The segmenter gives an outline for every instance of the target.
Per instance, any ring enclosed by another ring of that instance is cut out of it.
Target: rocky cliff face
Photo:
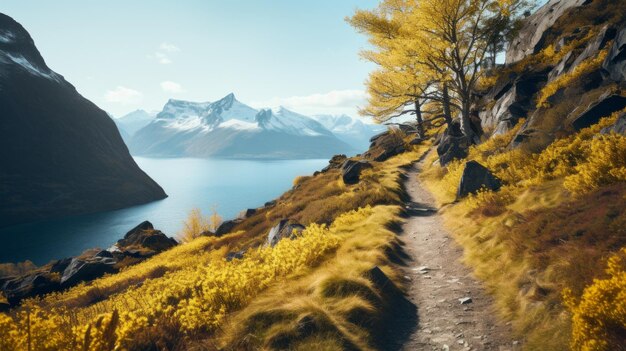
[[[79,94],[74,87],[61,76],[48,68],[27,31],[18,23],[8,16],[0,13],[0,200],[0,226],[54,217],[109,210],[149,202],[166,197],[164,190],[139,168],[131,157],[114,123],[105,112]]]
[[[626,0],[560,0],[551,0],[534,14],[528,18],[517,38],[511,45],[507,53],[507,65],[499,70],[496,84],[483,95],[479,104],[479,114],[483,128],[495,135],[506,132],[525,117],[525,122],[514,141],[514,145],[524,145],[532,150],[538,150],[546,146],[561,135],[566,135],[598,122],[599,119],[626,108],[626,45],[626,14],[622,10],[626,5]]]

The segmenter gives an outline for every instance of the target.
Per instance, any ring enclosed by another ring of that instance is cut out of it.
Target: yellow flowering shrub
[[[143,283],[95,304],[69,312],[64,308],[47,309],[36,304],[11,316],[4,314],[0,315],[0,343],[12,346],[11,350],[73,350],[76,345],[87,345],[89,350],[104,350],[121,349],[139,333],[165,319],[177,324],[182,335],[192,335],[199,332],[212,332],[218,328],[226,314],[246,304],[259,292],[279,279],[302,272],[319,262],[325,255],[339,246],[342,236],[331,227],[312,224],[295,240],[282,240],[274,247],[259,248],[246,252],[244,259],[229,261],[217,259],[218,253],[208,254],[191,264],[183,264],[182,268],[157,279],[147,279]],[[341,221],[362,219],[362,214],[369,210],[364,208],[361,213],[350,214],[352,219],[341,219]],[[45,299],[54,302],[55,294]],[[109,313],[96,313],[99,311],[122,311]],[[151,264],[160,264],[158,259]],[[86,289],[83,285],[76,290]],[[179,262],[186,258],[180,257]]]
[[[546,108],[550,106],[548,99],[562,89],[584,76],[600,68],[608,54],[608,48],[599,52],[596,57],[591,57],[581,63],[570,72],[561,75],[549,83],[540,91],[537,103],[537,107],[544,107]]]
[[[606,272],[608,277],[604,279],[597,279],[585,289],[580,300],[575,299],[570,291],[566,290],[564,294],[566,304],[572,314],[573,325],[571,346],[572,350],[591,351],[604,351],[622,349],[625,345],[624,335],[626,335],[626,247],[609,259]]]
[[[482,144],[470,147],[468,159],[451,162],[447,167],[447,171],[438,185],[447,191],[448,200],[454,197],[460,181],[466,160],[474,160],[486,167],[505,184],[498,193],[484,192],[469,196],[466,203],[472,210],[486,203],[510,204],[516,195],[529,186],[541,184],[548,180],[563,179],[565,189],[576,194],[584,194],[603,185],[626,181],[626,137],[618,134],[599,135],[599,130],[614,123],[622,110],[588,128],[583,129],[579,133],[555,141],[539,154],[535,154],[525,151],[520,148],[508,149],[508,145],[518,130],[521,123],[504,135],[497,136]]]

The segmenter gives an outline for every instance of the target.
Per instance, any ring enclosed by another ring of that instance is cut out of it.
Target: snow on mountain
[[[369,144],[369,140],[372,136],[386,130],[385,126],[364,122],[363,119],[356,118],[346,115],[314,115],[313,118],[334,134],[341,140],[349,144],[359,150],[364,150],[368,148]]]
[[[114,122],[130,136],[134,135],[135,132],[149,124],[156,117],[156,113],[150,113],[144,110],[140,109],[129,113],[119,118],[114,118]]]
[[[237,100],[234,94],[230,94],[216,102],[203,102],[199,103],[170,99],[152,122],[137,132],[129,144],[132,153],[139,155],[176,157],[181,156],[208,157],[213,156],[245,158],[306,158],[331,156],[335,153],[349,153],[354,151],[350,146],[336,138],[334,134],[317,121],[311,118],[286,109],[282,107],[274,111],[267,109],[257,110]]]

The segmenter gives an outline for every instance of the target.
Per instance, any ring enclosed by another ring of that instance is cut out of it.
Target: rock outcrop
[[[18,23],[8,16],[0,13],[0,199],[0,227],[48,218],[117,209],[165,198],[164,190],[141,170],[130,155],[114,123],[107,114],[77,92],[75,88],[60,75],[48,68],[27,31]]]
[[[462,198],[470,194],[475,194],[482,189],[495,191],[499,190],[502,185],[500,180],[496,177],[486,168],[476,161],[468,161],[465,165],[457,193],[457,198]]]
[[[342,171],[342,179],[345,184],[350,185],[355,184],[359,182],[361,173],[364,169],[373,167],[368,161],[360,160],[361,161],[353,160],[346,160],[343,164],[341,169]]]
[[[78,256],[53,261],[46,265],[19,276],[7,277],[0,278],[0,290],[6,297],[11,306],[18,305],[23,299],[38,296],[68,288],[82,282],[88,282],[109,273],[116,273],[123,267],[140,262],[158,253],[169,249],[178,244],[174,239],[168,237],[160,231],[155,229],[150,222],[145,221],[129,231],[126,235],[110,248],[106,250],[94,249],[87,250]]]
[[[293,238],[298,234],[302,232],[306,228],[302,225],[292,220],[288,219],[283,219],[275,226],[269,231],[265,245],[272,247],[276,245],[280,241],[284,239],[289,239]]]
[[[615,38],[612,46],[602,66],[608,78],[618,82],[622,82],[626,81],[626,27],[621,29]]]
[[[439,142],[438,140],[437,152],[439,156],[439,161],[441,166],[445,166],[453,160],[456,159],[462,159],[467,157],[469,148],[471,141],[462,133],[459,121],[454,121],[451,126],[451,128],[447,128],[441,136]]]
[[[611,0],[578,1],[551,0],[526,20],[520,32],[507,51],[507,65],[499,70],[501,74],[496,84],[488,91],[483,93],[479,104],[479,114],[483,128],[495,135],[506,133],[523,118],[527,119],[512,142],[513,147],[523,146],[532,151],[540,151],[558,137],[569,134],[598,122],[600,118],[626,107],[626,94],[623,88],[626,64],[626,53],[624,46],[626,39],[626,20],[624,15],[613,11],[615,7]],[[596,67],[593,60],[605,50],[609,50],[607,58]],[[549,48],[553,50],[554,54],[533,56]],[[546,100],[539,105],[538,100],[544,93]],[[547,85],[551,85],[548,90],[541,92]],[[558,58],[558,63],[550,60],[554,57]]]
[[[369,150],[362,155],[365,158],[372,161],[381,162],[406,151],[406,146],[403,137],[404,133],[399,129],[391,130],[378,134],[371,138],[371,144]]]
[[[606,134],[615,133],[619,134],[626,135],[626,113],[622,113],[618,118],[616,122],[612,125],[604,128],[599,132],[602,134]]]
[[[545,34],[566,11],[572,8],[582,6],[589,2],[589,0],[550,0],[533,14],[528,18],[520,32],[510,45],[510,47],[506,54],[506,63],[509,64],[516,62],[531,54],[537,53],[543,47]]]

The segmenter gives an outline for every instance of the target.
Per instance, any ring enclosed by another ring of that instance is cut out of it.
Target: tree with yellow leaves
[[[418,95],[418,99],[433,99],[441,102],[445,121],[450,123],[453,111],[459,111],[462,131],[470,140],[475,136],[470,124],[470,110],[476,86],[482,74],[482,66],[490,51],[498,49],[505,20],[524,7],[525,0],[383,0],[375,10],[360,10],[346,20],[356,28],[367,35],[374,49],[362,52],[363,57],[379,65],[381,69],[371,75],[368,81],[369,104],[364,113],[386,117],[407,113],[417,113],[418,107],[412,110],[405,107]],[[437,87],[437,92],[433,93],[433,86]]]

